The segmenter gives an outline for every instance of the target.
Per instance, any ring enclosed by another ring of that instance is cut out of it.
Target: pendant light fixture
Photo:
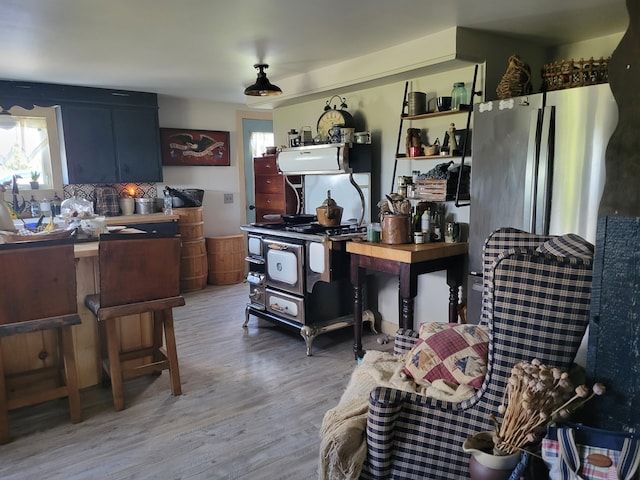
[[[250,96],[270,96],[279,95],[283,92],[279,87],[270,83],[266,76],[265,69],[268,68],[268,64],[255,64],[253,68],[259,69],[256,82],[245,89],[244,94]]]

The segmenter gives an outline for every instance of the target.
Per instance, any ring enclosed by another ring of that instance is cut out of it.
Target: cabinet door
[[[63,178],[66,183],[113,183],[117,181],[113,135],[110,109],[102,107],[67,105],[63,105],[61,109],[66,157],[63,161]]]
[[[162,182],[162,171],[159,132],[157,110],[144,108],[145,109],[114,109],[112,113],[117,169],[119,182]]]

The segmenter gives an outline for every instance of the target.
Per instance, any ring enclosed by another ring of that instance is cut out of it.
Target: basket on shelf
[[[446,170],[446,179],[440,178],[429,178],[430,171],[424,176],[419,177],[415,183],[415,196],[424,201],[437,202],[441,202],[455,199],[460,169],[460,165],[453,165]],[[467,200],[471,197],[469,195],[470,189],[470,166],[464,165],[463,174],[460,184],[459,200]]]
[[[499,99],[506,99],[518,96],[530,94],[532,91],[530,66],[520,59],[518,55],[515,54],[510,56],[507,69],[495,90]]]
[[[608,64],[611,57],[596,60],[592,57],[588,60],[581,59],[578,61],[572,60],[564,60],[544,65],[542,70],[543,84],[543,89],[547,91],[557,90],[599,84],[608,82]]]

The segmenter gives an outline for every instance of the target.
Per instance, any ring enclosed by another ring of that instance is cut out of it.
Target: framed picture
[[[229,141],[229,132],[201,130],[161,128],[161,145],[163,165],[198,166],[230,166]]]

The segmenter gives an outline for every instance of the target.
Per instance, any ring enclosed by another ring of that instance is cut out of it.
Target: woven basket
[[[519,56],[515,54],[509,57],[507,69],[496,89],[496,92],[499,99],[506,99],[518,96],[530,94],[532,92],[531,77],[531,73],[529,65],[522,61]]]
[[[543,88],[547,91],[557,90],[599,84],[608,82],[608,64],[611,57],[595,60],[593,57],[588,60],[581,59],[578,61],[573,60],[555,62],[545,65],[542,70],[543,84]]]

